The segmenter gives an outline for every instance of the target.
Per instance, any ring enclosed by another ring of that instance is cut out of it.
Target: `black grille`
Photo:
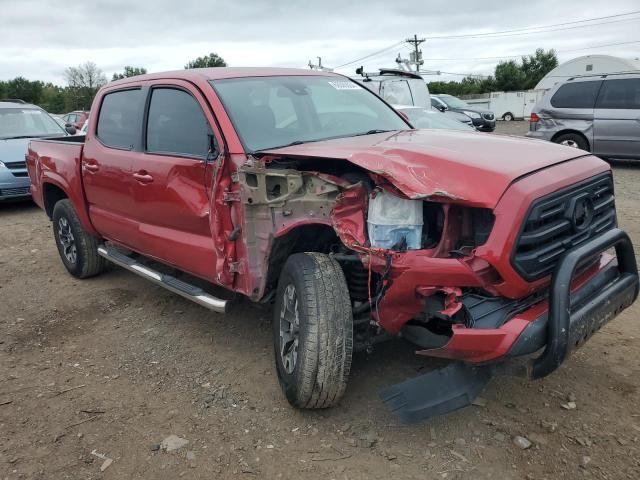
[[[0,197],[6,197],[26,195],[30,193],[30,187],[26,187],[6,188],[0,189]]]
[[[528,281],[536,280],[552,272],[557,262],[566,251],[616,226],[616,216],[612,177],[609,172],[592,178],[541,198],[532,203],[515,245],[512,257],[512,265],[517,272]]]
[[[12,162],[3,162],[6,168],[8,168],[14,176],[19,177],[24,177],[28,176],[27,166],[25,161],[16,161]]]

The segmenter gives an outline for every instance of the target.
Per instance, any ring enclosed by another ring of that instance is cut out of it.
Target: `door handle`
[[[84,163],[83,165],[85,170],[89,172],[95,173],[96,172],[100,169],[99,165],[96,163]]]
[[[139,182],[144,183],[149,183],[153,182],[153,177],[146,172],[145,170],[143,170],[133,173],[133,177]]]

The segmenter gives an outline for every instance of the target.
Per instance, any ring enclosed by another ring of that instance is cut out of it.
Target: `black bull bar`
[[[447,366],[385,388],[380,393],[383,400],[406,424],[456,410],[470,404],[494,374],[513,374],[539,378],[549,375],[559,367],[573,349],[579,346],[596,331],[624,309],[631,305],[638,295],[639,283],[636,261],[632,243],[624,231],[614,228],[582,245],[570,250],[557,264],[553,274],[549,292],[547,315],[533,322],[527,335],[523,333],[517,343],[522,343],[516,354],[525,358],[544,347],[543,352],[533,360],[527,360],[524,365],[511,365],[512,355],[493,364],[475,366],[456,361]],[[600,280],[594,279],[592,287],[574,295],[572,306],[571,281],[578,268],[610,248],[616,248],[617,265],[611,264],[599,274]]]

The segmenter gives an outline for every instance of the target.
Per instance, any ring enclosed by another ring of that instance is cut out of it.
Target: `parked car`
[[[89,111],[74,111],[67,114],[62,117],[64,122],[68,125],[72,125],[76,130],[80,130],[82,126],[89,116]]]
[[[469,131],[474,131],[475,129],[471,124],[471,120],[468,116],[469,124],[460,121],[457,116],[453,116],[448,112],[441,112],[431,107],[422,107],[399,105],[393,107],[407,116],[410,122],[415,128],[422,129],[443,129]]]
[[[413,129],[399,113],[359,83],[338,74],[294,69],[256,68],[215,68],[143,75],[108,83],[95,96],[86,136],[31,140],[27,157],[34,199],[54,222],[53,234],[63,265],[77,279],[102,274],[108,260],[216,312],[225,312],[232,304],[206,285],[221,287],[256,302],[273,302],[273,334],[276,372],[287,401],[300,409],[336,406],[345,390],[354,351],[365,350],[390,337],[400,337],[417,345],[418,354],[457,360],[449,366],[387,388],[382,398],[408,422],[466,406],[499,368],[515,360],[512,370],[537,379],[553,372],[577,347],[634,301],[638,293],[638,274],[631,240],[617,227],[611,167],[599,158],[571,148],[522,138],[479,135],[474,132]]]
[[[30,197],[30,185],[25,160],[25,155],[29,139],[47,136],[59,136],[65,134],[65,130],[61,127],[42,109],[34,105],[28,104],[20,100],[0,101],[0,201],[25,199]]]
[[[640,159],[640,72],[634,73],[575,77],[557,85],[549,91],[535,107],[531,116],[529,136],[581,149],[606,158],[623,158]]]
[[[438,94],[436,95],[431,95],[431,105],[435,108],[442,111],[450,111],[462,113],[471,118],[473,124],[478,130],[491,132],[495,130],[496,122],[494,113],[489,110],[472,106],[460,99],[454,96],[446,94]]]
[[[56,114],[49,114],[51,118],[55,121],[64,129],[66,128],[67,124],[63,118],[62,115]]]
[[[402,105],[411,105],[425,107],[429,107],[430,103],[429,92],[427,84],[419,74],[402,70],[394,69],[381,69],[375,73],[365,73],[361,67],[355,71],[360,77],[353,77],[353,79],[380,96],[391,104]]]

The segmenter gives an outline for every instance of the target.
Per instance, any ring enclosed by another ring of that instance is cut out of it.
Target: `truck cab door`
[[[97,118],[87,131],[82,157],[82,179],[90,217],[95,229],[107,239],[116,241],[129,246],[129,240],[135,235],[136,227],[132,217],[132,165],[135,150],[139,148],[144,102],[144,90],[140,87],[127,87],[126,89],[106,91],[96,103]]]
[[[142,149],[134,158],[131,172],[133,205],[132,214],[138,229],[134,245],[136,250],[200,277],[211,278],[215,275],[215,249],[210,227],[211,211],[212,181],[215,158],[210,158],[210,149],[221,141],[215,141],[218,134],[212,116],[202,95],[187,82],[171,80],[171,85],[159,84],[150,85],[143,123]]]
[[[640,78],[629,78],[627,79],[608,79],[604,81],[597,100],[594,115],[594,145],[593,152],[599,155],[612,158],[640,158]]]

